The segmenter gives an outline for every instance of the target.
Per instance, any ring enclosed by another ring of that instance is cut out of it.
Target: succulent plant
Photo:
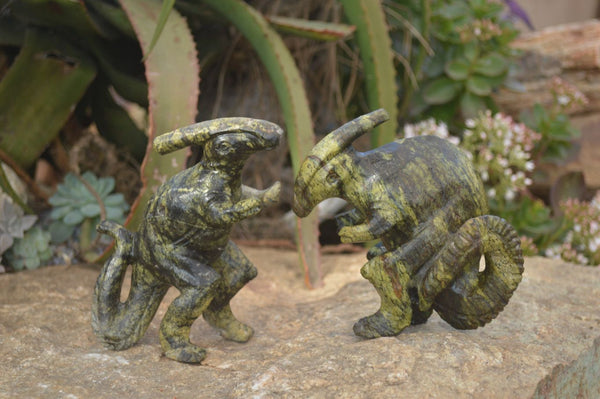
[[[452,122],[452,117],[460,113],[465,118],[474,118],[481,111],[494,106],[490,94],[505,82],[508,76],[514,52],[508,44],[519,34],[511,23],[503,19],[504,6],[494,1],[475,0],[465,1],[434,1],[431,24],[432,46],[435,55],[424,64],[424,81],[422,85],[421,100],[429,107],[428,114],[447,122]]]
[[[6,253],[6,260],[13,270],[35,269],[41,266],[44,262],[49,260],[52,255],[52,251],[49,245],[51,236],[49,232],[44,231],[38,227],[34,227],[25,233],[23,237],[15,239],[14,244]]]
[[[1,255],[13,245],[15,239],[24,238],[24,232],[30,228],[38,218],[34,215],[25,215],[23,210],[11,200],[9,196],[0,191],[0,262],[2,259]]]
[[[105,209],[107,219],[119,222],[123,221],[125,213],[129,207],[122,194],[118,193],[111,194],[116,183],[112,177],[97,178],[92,172],[85,172],[81,177],[95,192],[90,191],[82,181],[75,175],[70,173],[65,176],[63,183],[59,185],[55,194],[48,201],[53,207],[50,216],[54,221],[50,227],[53,242],[63,242],[70,238],[77,227],[85,223],[95,225],[100,221],[101,207],[100,200]]]

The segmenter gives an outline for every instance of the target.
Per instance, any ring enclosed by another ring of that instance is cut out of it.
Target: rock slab
[[[595,359],[594,339],[600,335],[600,268],[588,268],[540,258],[527,258],[523,281],[500,316],[482,329],[466,331],[455,330],[434,314],[426,324],[407,328],[398,337],[363,340],[353,335],[352,326],[356,320],[377,310],[379,299],[370,284],[361,278],[359,270],[365,260],[365,254],[324,256],[325,283],[323,287],[310,291],[304,288],[295,253],[271,249],[243,248],[259,270],[259,276],[237,295],[231,306],[239,318],[256,328],[256,335],[245,345],[225,341],[201,319],[192,327],[192,340],[208,350],[208,357],[200,367],[177,363],[162,357],[158,340],[159,321],[177,291],[170,291],[144,338],[133,348],[120,352],[108,351],[98,343],[90,328],[91,295],[99,269],[80,266],[46,268],[35,271],[0,276],[0,398],[239,398],[450,398],[517,398],[544,397],[538,386],[544,378],[557,382],[555,366],[567,365],[578,358]]]

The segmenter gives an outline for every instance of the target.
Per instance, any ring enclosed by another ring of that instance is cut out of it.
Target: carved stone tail
[[[92,307],[92,327],[97,337],[110,348],[116,350],[122,350],[131,347],[143,336],[168,288],[140,265],[134,263],[135,235],[116,223],[104,220],[96,229],[101,233],[109,235],[115,239],[116,246],[114,254],[107,260],[101,271],[96,283]],[[128,298],[124,303],[120,301],[122,287],[127,268],[130,264],[133,268],[131,286]]]
[[[419,287],[419,306],[423,311],[432,306],[442,318],[454,327],[460,329],[473,329],[484,325],[496,317],[508,302],[521,280],[523,271],[523,258],[518,235],[512,226],[502,218],[491,215],[485,215],[468,220],[430,263]],[[485,259],[485,270],[479,271],[479,265],[482,254]]]

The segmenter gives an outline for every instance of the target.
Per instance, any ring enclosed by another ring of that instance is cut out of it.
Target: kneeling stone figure
[[[504,219],[488,214],[487,199],[482,182],[465,153],[447,141],[434,136],[423,136],[398,140],[367,152],[358,152],[351,145],[356,138],[389,119],[385,110],[381,109],[356,119],[333,131],[318,143],[301,165],[294,187],[294,212],[301,217],[306,216],[322,200],[333,197],[343,198],[355,208],[337,218],[342,242],[380,241],[367,254],[368,262],[361,268],[361,274],[372,283],[381,298],[380,310],[354,324],[354,334],[368,338],[397,335],[410,324],[424,323],[434,310],[455,328],[466,329],[477,328],[492,320],[503,309],[521,280],[523,261],[519,238],[513,228]],[[485,270],[478,270],[482,255],[485,259]]]
[[[278,202],[280,186],[278,182],[266,190],[257,190],[241,185],[241,171],[247,158],[256,151],[269,150],[278,145],[282,130],[275,124],[265,121],[247,118],[223,118],[194,124],[157,137],[153,144],[156,151],[165,154],[193,144],[203,146],[203,157],[199,163],[177,174],[164,183],[149,201],[139,231],[131,232],[114,222],[104,221],[97,228],[99,232],[112,236],[116,243],[115,251],[103,266],[95,287],[92,311],[92,325],[95,333],[110,349],[121,350],[131,347],[143,336],[169,287],[175,286],[181,293],[170,305],[161,323],[159,334],[162,349],[167,357],[181,362],[200,363],[205,357],[205,350],[191,343],[189,337],[191,324],[201,315],[227,339],[239,342],[247,342],[253,334],[252,328],[238,321],[232,313],[229,303],[233,296],[248,282],[256,276],[257,270],[241,251],[229,238],[230,229],[234,223],[257,214],[264,207]],[[125,303],[119,300],[127,266],[132,266],[131,290]]]

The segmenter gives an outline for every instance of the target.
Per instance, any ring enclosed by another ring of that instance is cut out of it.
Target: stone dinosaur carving
[[[241,171],[245,161],[254,152],[275,148],[283,131],[276,125],[267,121],[245,118],[223,118],[194,124],[157,137],[153,144],[156,151],[163,154],[194,144],[203,146],[203,157],[199,163],[175,175],[162,185],[148,203],[144,218],[138,232],[131,232],[114,222],[104,221],[97,228],[99,232],[112,236],[116,242],[115,252],[104,265],[96,284],[92,309],[92,324],[95,334],[109,347],[116,350],[125,349],[135,344],[144,334],[168,288],[174,285],[181,294],[171,303],[161,323],[159,335],[162,348],[167,357],[181,362],[200,363],[205,357],[205,350],[191,343],[189,339],[190,326],[201,314],[209,324],[220,330],[223,338],[244,343],[254,334],[252,328],[238,321],[231,312],[229,301],[245,284],[256,276],[257,270],[229,238],[230,229],[234,223],[257,214],[263,207],[278,202],[280,188],[279,181],[266,190],[257,190],[241,185]],[[125,303],[120,301],[122,283],[128,266],[132,266],[131,290]]]
[[[367,253],[368,262],[361,268],[361,274],[372,283],[381,298],[380,310],[354,324],[354,334],[368,338],[397,335],[410,324],[424,323],[435,309],[445,321],[460,329],[477,328],[492,320],[504,307],[521,280],[523,261],[519,238],[513,228],[505,220],[488,214],[487,200],[483,185],[466,154],[449,142],[431,135],[399,140],[367,152],[358,152],[350,145],[356,138],[388,119],[387,113],[381,109],[349,122],[328,135],[316,145],[302,164],[295,181],[293,210],[299,217],[306,216],[322,199],[340,197],[348,201],[355,209],[338,217],[339,233],[343,242],[381,241]],[[479,271],[481,255],[485,257],[485,270]]]

